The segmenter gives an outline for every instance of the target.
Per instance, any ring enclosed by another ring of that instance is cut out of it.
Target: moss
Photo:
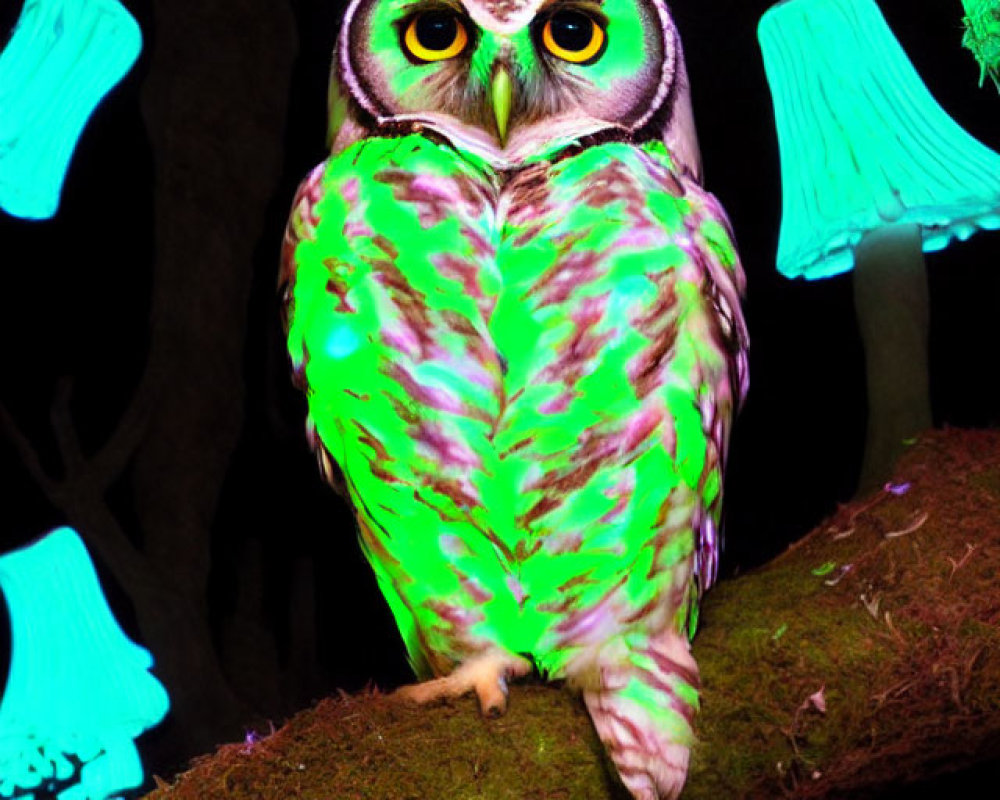
[[[971,475],[969,479],[972,486],[981,490],[1000,500],[1000,470],[992,470],[978,473]]]
[[[251,746],[225,745],[211,758],[203,759],[171,785],[162,785],[149,796],[150,800],[228,798],[296,798],[322,800],[341,798],[496,800],[614,797],[600,744],[578,699],[554,686],[515,686],[507,715],[495,721],[480,718],[475,700],[468,698],[426,709],[402,704],[377,693],[322,701],[316,708],[297,715],[277,732]],[[525,786],[548,787],[538,792],[525,794]]]

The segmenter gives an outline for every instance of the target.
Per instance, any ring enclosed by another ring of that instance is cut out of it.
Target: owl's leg
[[[651,639],[638,649],[612,648],[598,657],[598,686],[585,686],[583,696],[597,732],[608,751],[624,784],[637,800],[673,800],[679,796],[686,778],[690,746],[693,740],[692,723],[697,704],[698,670],[685,637],[675,633],[665,633]]]
[[[523,658],[498,649],[492,649],[468,659],[446,676],[398,688],[392,695],[397,698],[423,704],[446,698],[457,697],[474,690],[478,697],[482,713],[488,717],[497,717],[505,712],[507,700],[507,679],[526,676],[532,669],[531,663]]]

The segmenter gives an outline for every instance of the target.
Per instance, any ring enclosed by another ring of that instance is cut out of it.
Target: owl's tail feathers
[[[686,779],[690,747],[693,741],[693,719],[697,710],[699,681],[697,665],[690,653],[687,640],[678,634],[670,633],[661,636],[612,659],[610,654],[599,663],[599,686],[585,688],[583,695],[594,725],[625,785],[637,800],[673,800],[679,796]]]
[[[479,700],[482,713],[488,717],[497,717],[505,713],[507,702],[507,679],[522,677],[532,671],[531,661],[497,648],[485,651],[466,660],[446,676],[398,688],[392,696],[398,699],[423,704],[450,697],[458,697],[474,690]]]

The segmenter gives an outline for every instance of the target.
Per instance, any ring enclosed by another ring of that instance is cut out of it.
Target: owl
[[[624,784],[637,799],[674,798],[684,785],[699,690],[698,668],[689,651],[700,596],[717,574],[724,461],[732,417],[747,388],[746,331],[739,304],[744,280],[724,210],[701,186],[699,155],[680,40],[664,0],[353,0],[345,11],[330,82],[330,156],[306,177],[295,198],[283,245],[280,281],[292,376],[309,401],[306,430],[325,477],[350,500],[361,542],[421,682],[398,691],[418,703],[475,691],[485,715],[504,712],[508,680],[534,671],[578,690]]]

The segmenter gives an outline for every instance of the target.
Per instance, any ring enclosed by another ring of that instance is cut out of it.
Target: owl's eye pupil
[[[551,30],[552,38],[559,47],[570,52],[582,51],[589,45],[592,39],[594,25],[590,18],[580,13],[571,11],[559,11],[551,19]]]
[[[429,12],[421,15],[416,21],[415,32],[420,44],[429,50],[440,51],[448,49],[455,41],[458,33],[457,22],[454,15],[443,12]]]

